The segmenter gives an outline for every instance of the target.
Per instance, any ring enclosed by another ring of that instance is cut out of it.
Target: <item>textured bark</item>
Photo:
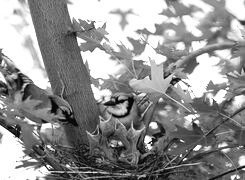
[[[74,111],[75,117],[79,125],[79,130],[70,126],[66,126],[67,135],[73,144],[78,144],[87,143],[87,138],[85,130],[92,131],[95,129],[98,117],[98,110],[90,85],[90,78],[82,59],[75,34],[71,33],[72,26],[65,0],[28,0],[33,23],[46,70],[53,90],[55,94],[61,94],[62,82],[65,86],[65,90],[63,96],[71,105]]]

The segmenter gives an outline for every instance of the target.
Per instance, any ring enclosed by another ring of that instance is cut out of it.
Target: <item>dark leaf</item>
[[[136,31],[138,34],[142,34],[148,36],[151,34],[153,34],[145,28],[144,29],[140,29]]]
[[[194,109],[198,111],[200,113],[216,113],[219,109],[219,108],[216,102],[214,101],[215,102],[211,105],[209,101],[208,103],[207,99],[206,101],[204,97],[200,97],[202,98],[197,98],[193,99],[193,102],[191,103]]]
[[[163,23],[161,24],[155,24],[155,28],[156,30],[154,34],[157,35],[158,35],[162,36],[164,32],[165,31],[170,29],[174,30],[177,29],[175,24],[171,23]]]
[[[139,78],[137,79],[141,79],[145,78],[145,77],[150,75],[150,71],[151,71],[149,66],[145,64],[145,62],[141,60],[130,60],[122,63],[125,65],[124,72],[124,74],[123,74],[125,78],[122,80],[127,81],[128,81],[135,77]],[[128,70],[133,73],[135,73],[135,74],[133,77],[132,74],[128,73]]]
[[[102,49],[103,49],[99,42],[93,41],[88,41],[85,43],[81,43],[80,46],[79,45],[81,51],[84,52],[88,51],[93,52],[95,48],[99,47],[97,48]]]
[[[0,131],[0,145],[2,143],[2,139],[3,135]]]
[[[169,23],[155,24],[155,26],[156,30],[154,34],[156,35],[160,35],[163,36],[167,29],[168,30],[172,30],[176,33],[173,35],[166,35],[165,37],[166,41],[165,41],[166,43],[181,42],[186,43],[184,44],[188,47],[190,46],[192,41],[198,41],[203,40],[203,37],[197,37],[195,36],[190,32],[186,29],[186,26],[184,22],[182,20],[181,22],[177,24]]]
[[[236,65],[233,65],[231,61],[230,63],[230,61],[221,59],[219,63],[216,65],[219,66],[221,68],[221,72],[219,72],[223,75],[225,75],[229,73],[234,71],[235,68],[236,70]]]
[[[188,104],[193,102],[192,98],[191,97],[189,92],[188,91],[184,91],[180,86],[180,85],[177,84],[177,87],[173,87],[173,90],[178,94],[181,99],[182,100],[183,100],[185,104]]]
[[[192,5],[188,7],[186,6],[182,3],[178,1],[169,1],[168,6],[169,6],[167,10],[164,10],[159,14],[164,15],[168,17],[177,17],[186,15],[190,15],[194,12],[202,10],[201,9],[193,5]]]
[[[192,128],[194,129],[190,130],[189,130],[185,128],[178,125],[175,125],[177,129],[176,131],[171,133],[170,136],[173,138],[177,138],[182,140],[187,144],[192,144],[192,143],[200,141],[204,136],[204,134],[200,127],[198,127],[198,125],[194,123],[193,122]]]
[[[242,145],[240,146],[244,146],[245,144],[244,137],[245,139],[245,126],[237,124],[233,122],[227,122],[225,125],[230,129],[233,131],[233,137],[237,144]]]
[[[170,59],[175,61],[180,59],[182,57],[188,55],[188,52],[185,50],[178,50],[174,48],[176,47],[168,47],[163,44],[162,45],[158,44],[157,48],[155,48],[155,50],[156,52],[165,56],[169,58]]]
[[[23,160],[22,162],[21,160],[22,164],[15,167],[18,169],[19,168],[27,168],[34,167],[34,169],[37,169],[43,166],[41,162],[27,160]]]
[[[216,8],[217,9],[224,8],[225,6],[225,1],[223,0],[203,0],[204,2]]]
[[[245,67],[245,47],[241,47],[237,49],[232,52],[233,54],[232,58],[231,59],[233,58],[240,57],[240,63],[237,65],[236,66],[235,70],[237,70],[237,72],[241,73],[243,68]]]
[[[94,29],[95,29],[95,21],[87,21],[79,19],[77,20],[80,22],[78,22],[80,26],[82,29],[82,30],[87,31]]]
[[[120,50],[119,52],[113,52],[114,55],[120,60],[132,60],[133,56],[132,52],[122,44],[120,45],[118,45],[118,46]]]
[[[112,11],[109,13],[118,15],[121,17],[120,24],[120,25],[123,31],[124,29],[128,23],[127,18],[128,15],[133,14],[134,14],[132,10],[133,9],[130,9],[126,11],[122,11],[121,9],[117,9],[117,10]]]
[[[184,142],[179,143],[175,149],[172,149],[172,152],[170,153],[178,155],[185,153],[186,151],[187,150],[195,148],[196,145],[202,145],[206,146],[211,142],[211,138],[209,137],[205,137],[204,133],[200,127],[197,124],[193,123],[192,126],[192,130],[187,129],[183,127],[176,125],[177,130],[174,132],[170,133],[170,136],[172,139],[177,138],[183,141]]]
[[[243,73],[241,74],[235,74],[231,75],[227,74],[227,78],[228,78],[230,84],[229,86],[229,90],[235,95],[239,95],[244,93],[245,89],[245,74]]]
[[[178,108],[175,108],[175,107],[160,103],[158,103],[158,104],[155,111],[158,112],[154,120],[161,125],[158,127],[162,126],[165,130],[167,135],[171,133],[176,131],[176,125],[183,127],[187,124],[189,123],[184,119],[184,114],[178,112]]]
[[[196,61],[196,57],[195,59],[193,59],[187,62],[184,66],[184,70],[182,70],[186,73],[191,74],[193,72],[197,65],[198,65],[200,64]]]
[[[134,54],[137,55],[141,54],[144,50],[145,48],[146,43],[141,41],[142,40],[136,40],[132,38],[128,37],[127,37],[130,42],[133,46],[134,49],[133,50]]]
[[[108,34],[105,30],[106,26],[106,24],[105,24],[100,28],[95,28],[94,21],[89,22],[85,21],[79,19],[79,22],[73,19],[73,26],[77,33],[77,37],[78,37],[84,40],[85,42],[80,44],[80,47],[81,51],[85,52],[86,51],[94,51],[95,48],[99,48],[102,50],[104,50],[103,46],[101,45],[101,41],[104,39],[109,40],[104,36]]]
[[[208,84],[206,88],[206,90],[213,93],[214,94],[218,94],[216,93],[222,89],[225,89],[227,87],[227,83],[218,84],[214,84],[212,80],[208,83]]]
[[[217,92],[216,88],[217,90],[217,85],[214,84],[212,80],[210,80],[210,82],[208,84],[206,89],[209,90],[213,90],[211,91],[216,90]]]
[[[101,84],[101,88],[104,89],[110,89],[113,93],[118,92],[133,92],[133,89],[129,86],[128,81],[121,80],[124,79],[128,79],[124,77],[127,76],[127,73],[125,73],[122,75],[118,78],[117,78],[113,76],[108,76],[111,78],[107,79],[103,79],[102,81],[104,82]]]

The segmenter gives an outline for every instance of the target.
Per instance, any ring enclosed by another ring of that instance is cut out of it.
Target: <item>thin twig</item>
[[[177,159],[178,156],[175,156],[174,158],[165,164],[163,168],[166,169],[169,164],[170,164]]]
[[[203,163],[199,162],[198,163],[184,164],[175,166],[169,167],[163,169],[159,169],[153,172],[155,173],[162,172],[163,171],[170,170],[178,168],[187,167],[192,166],[196,166],[201,164]]]
[[[104,179],[119,178],[120,179],[128,177],[132,177],[133,176],[128,176],[114,175],[111,175],[107,176],[95,176],[84,178],[84,180],[88,180],[92,179],[90,180],[99,179]]]
[[[188,159],[186,162],[202,158],[205,156],[207,156],[214,153],[218,152],[224,149],[235,148],[242,146],[238,144],[234,144],[236,145],[232,145],[221,147],[214,149],[202,152],[195,155]]]
[[[164,93],[163,93],[166,97],[173,101],[177,104],[179,105],[189,112],[193,112],[190,110],[181,103],[170,96],[168,94]]]
[[[245,164],[244,166],[241,166],[230,170],[220,174],[209,179],[207,180],[214,180],[222,177],[228,174],[232,173],[236,171],[243,170],[241,169],[245,168]]]
[[[237,168],[235,164],[232,160],[228,155],[228,154],[221,152],[231,163],[232,165],[236,170],[238,172]]]
[[[212,133],[223,124],[238,114],[244,110],[245,110],[245,106],[243,107],[242,107],[234,112],[233,114],[222,121],[207,133],[206,132],[206,136],[207,136]],[[221,115],[223,114],[218,113]]]
[[[241,127],[242,127],[242,124],[238,122],[234,119],[222,113],[219,113],[220,115],[226,118],[227,118],[233,122],[237,125]]]
[[[101,170],[97,170],[99,171],[52,171],[52,173],[63,174],[63,173],[76,174],[97,174],[108,175],[112,174],[110,175],[123,176],[132,176],[132,174],[130,173],[116,173],[118,172],[113,173]]]
[[[191,149],[190,147],[186,154],[184,154],[182,158],[177,162],[177,165],[180,165],[183,161],[186,157],[187,159],[187,157],[193,150],[196,146],[197,144],[197,142],[195,144],[191,146]],[[200,141],[200,140],[204,139],[202,138],[199,140],[198,141],[199,143]]]

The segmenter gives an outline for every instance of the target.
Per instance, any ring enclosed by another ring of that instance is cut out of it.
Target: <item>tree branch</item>
[[[181,67],[185,64],[202,54],[212,52],[216,50],[222,50],[231,48],[236,46],[239,47],[239,44],[235,42],[222,42],[224,43],[220,43],[208,45],[202,48],[195,51],[194,51],[187,56],[186,56],[175,63],[176,65],[176,67]]]
[[[195,58],[203,54],[211,52],[218,50],[230,49],[231,48],[238,47],[236,48],[245,47],[245,41],[241,41],[239,42],[225,42],[208,45],[202,48],[192,52],[188,55],[182,58],[176,62],[166,71],[166,75],[168,75],[172,73],[174,69],[178,68],[183,67],[183,66],[191,61],[195,60]]]

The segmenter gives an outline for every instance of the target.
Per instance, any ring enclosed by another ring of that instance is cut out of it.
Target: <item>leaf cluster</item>
[[[151,101],[157,104],[151,121],[158,123],[157,130],[149,128],[149,134],[153,137],[162,126],[164,136],[157,138],[156,142],[152,145],[150,153],[155,152],[169,156],[171,163],[178,165],[189,163],[201,163],[197,166],[189,167],[196,177],[211,177],[228,170],[239,166],[238,161],[239,157],[244,151],[244,145],[243,138],[244,134],[243,120],[241,119],[244,107],[243,102],[239,107],[235,105],[234,101],[239,97],[243,96],[244,92],[244,41],[242,35],[239,40],[234,36],[227,36],[232,30],[231,21],[237,21],[237,18],[225,9],[224,1],[216,1],[204,0],[203,2],[212,7],[213,11],[207,13],[201,18],[196,17],[196,13],[204,13],[203,9],[194,5],[187,5],[179,1],[166,1],[168,8],[163,10],[160,15],[168,17],[170,20],[159,24],[155,24],[155,32],[152,33],[146,29],[139,30],[135,31],[143,37],[137,40],[130,37],[127,37],[133,48],[131,50],[122,44],[117,44],[117,50],[110,45],[110,40],[108,39],[105,25],[100,28],[93,28],[92,33],[86,30],[92,23],[82,21],[74,23],[78,30],[78,37],[86,41],[80,45],[81,51],[93,51],[96,47],[110,55],[111,59],[124,67],[116,76],[110,75],[108,79],[95,79],[91,77],[92,83],[101,90],[105,89],[109,89],[112,93],[120,91],[137,93],[142,92],[147,93]],[[227,81],[215,84],[212,80],[206,86],[206,90],[201,97],[195,97],[188,82],[188,77],[198,65],[196,58],[206,52],[211,57],[215,57],[219,58],[219,62],[215,65],[221,69],[220,73]],[[163,56],[167,59],[158,65],[150,56],[148,60],[138,58],[144,51],[147,46],[151,47],[157,53]],[[184,17],[185,16],[196,19],[200,22],[195,28],[199,31],[201,35],[195,35],[188,30]],[[160,36],[163,43],[159,43],[157,47],[153,47],[148,43],[148,39],[152,36]],[[133,12],[124,13],[120,10],[116,10],[112,13],[122,15],[123,19],[122,28],[124,29],[127,24],[125,16]],[[215,97],[220,91],[225,91],[226,95],[222,101],[216,102]],[[205,42],[205,46],[195,51],[193,49],[193,42]],[[228,50],[230,54],[230,58],[223,58],[220,54],[220,50]],[[232,64],[232,60],[239,57],[239,64]],[[170,30],[174,32],[174,36],[170,36],[166,33]],[[171,175],[170,178],[176,179],[181,178],[177,175]],[[243,33],[244,30],[242,26],[239,32]],[[184,48],[177,48],[181,43]],[[177,23],[170,22],[176,18]]]

